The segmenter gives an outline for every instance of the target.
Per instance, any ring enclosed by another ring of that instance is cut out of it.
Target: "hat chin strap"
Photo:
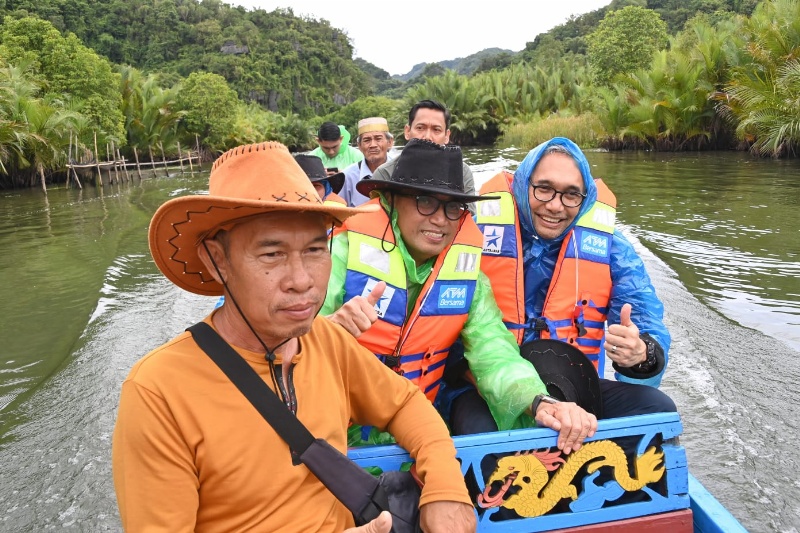
[[[227,284],[210,252],[205,239],[201,242],[227,294],[228,299],[230,299],[245,323],[255,337],[265,350],[265,358],[268,362],[270,367],[270,372],[274,388],[274,390],[278,391],[284,403],[288,405],[282,387],[278,387],[274,365],[276,357],[275,351],[283,345],[290,341],[292,337],[287,338],[272,349],[271,350],[261,338],[245,315]]]
[[[385,253],[389,253],[393,251],[397,246],[396,242],[397,238],[395,235],[395,243],[392,244],[392,248],[388,249],[388,251],[385,247],[386,243],[386,237],[387,233],[390,229],[392,224],[392,216],[395,211],[395,207],[394,205],[395,199],[395,195],[392,191],[390,194],[391,198],[389,202],[390,208],[388,215],[388,221],[381,238],[381,248]]]

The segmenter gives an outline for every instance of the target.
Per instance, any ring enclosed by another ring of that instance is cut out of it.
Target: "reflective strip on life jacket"
[[[483,236],[482,259],[481,268],[491,281],[493,292],[507,328],[515,335],[517,342],[521,344],[523,338],[525,322],[525,308],[523,267],[522,261],[517,260],[521,253],[521,239],[516,206],[509,187],[514,174],[501,171],[480,188],[480,195],[500,196],[500,200],[486,200],[477,203],[477,212],[476,221]]]
[[[326,196],[323,202],[325,204],[339,207],[339,206],[343,205],[347,206],[347,203],[342,197],[335,193],[332,192]]]
[[[616,200],[613,194],[601,180],[597,178],[598,197],[595,205],[581,217],[562,244],[545,301],[542,313],[548,328],[540,332],[540,338],[554,338],[577,346],[594,364],[599,373],[603,376],[604,362],[600,357],[605,331],[605,325],[612,286],[610,268],[610,259],[616,211]]]
[[[473,300],[480,268],[480,248],[483,238],[471,218],[465,218],[452,244],[439,255],[410,313],[408,309],[407,278],[402,254],[394,244],[394,237],[390,231],[383,237],[389,216],[382,210],[376,213],[362,214],[349,218],[342,227],[348,234],[349,247],[344,302],[355,296],[368,294],[379,281],[387,281],[387,289],[376,306],[379,319],[357,340],[399,373],[415,382],[431,401],[435,399],[443,376],[445,363],[451,347],[461,332]]]

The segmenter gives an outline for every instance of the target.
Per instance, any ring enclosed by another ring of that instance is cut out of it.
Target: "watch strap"
[[[552,404],[559,403],[561,401],[545,394],[537,394],[534,399],[531,406],[533,417],[535,418],[539,405],[543,402]]]

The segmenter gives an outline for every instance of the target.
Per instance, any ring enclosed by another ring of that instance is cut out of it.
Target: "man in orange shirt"
[[[417,471],[424,483],[420,500],[420,524],[426,532],[474,532],[477,523],[446,426],[418,388],[383,365],[344,330],[317,315],[323,301],[331,267],[327,231],[353,214],[375,210],[323,204],[306,175],[282,144],[264,143],[231,149],[213,164],[208,193],[171,199],[158,209],[150,224],[150,249],[157,266],[172,283],[193,293],[214,296],[225,295],[225,304],[204,318],[313,434],[345,453],[349,420],[388,429],[416,460]],[[122,523],[126,531],[310,531],[339,532],[354,526],[353,516],[304,464],[294,464],[288,445],[198,345],[190,332],[184,332],[138,361],[123,384],[112,449],[113,474]],[[392,518],[385,513],[356,531],[367,533],[388,532]]]

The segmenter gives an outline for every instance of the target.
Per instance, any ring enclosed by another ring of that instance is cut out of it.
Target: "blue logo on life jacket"
[[[384,318],[389,308],[389,306],[395,293],[395,289],[388,284],[384,292],[374,307],[379,318]],[[366,297],[370,294],[379,281],[372,278],[370,278],[367,282],[362,292],[361,296]]]
[[[439,294],[438,307],[441,309],[449,308],[450,309],[457,308],[462,309],[466,307],[467,299],[467,287],[462,285],[441,285],[439,288]]]
[[[483,252],[489,254],[499,255],[502,250],[504,230],[505,228],[501,226],[486,225],[483,229],[483,233],[484,237],[483,242]]]
[[[602,257],[608,257],[609,237],[592,232],[584,232],[581,236],[581,241],[580,250],[582,254],[587,254]]]
[[[517,253],[517,244],[516,233],[513,227],[500,225],[478,224],[479,229],[483,232],[483,241],[482,254],[504,257],[516,257]]]

